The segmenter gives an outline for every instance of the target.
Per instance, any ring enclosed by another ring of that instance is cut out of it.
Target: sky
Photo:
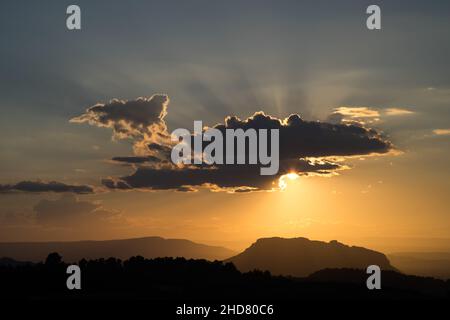
[[[375,1],[381,8],[382,30],[367,30],[365,9],[374,1],[131,1],[75,1],[81,9],[82,30],[68,31],[66,25],[68,1],[5,1],[0,12],[0,108],[0,241],[32,241],[106,239],[151,236],[188,239],[209,244],[222,245],[239,251],[261,237],[306,237],[319,240],[336,240],[389,252],[450,250],[450,147],[450,3],[446,1]],[[176,128],[193,129],[193,120],[202,120],[206,126],[231,125],[224,119],[234,115],[239,126],[250,120],[263,124],[274,118],[290,136],[283,141],[294,151],[285,160],[298,169],[296,179],[282,178],[286,185],[279,189],[279,176],[273,178],[273,186],[251,176],[251,171],[221,168],[214,178],[206,171],[191,179],[142,157],[162,156],[166,135]],[[307,153],[297,142],[308,144],[315,151]],[[141,105],[149,109],[147,113],[132,112]],[[342,133],[342,141],[330,134],[337,129]],[[363,131],[356,141],[350,129]],[[318,134],[327,138],[316,144]],[[107,112],[103,118],[95,110]],[[292,164],[293,157],[303,159]]]

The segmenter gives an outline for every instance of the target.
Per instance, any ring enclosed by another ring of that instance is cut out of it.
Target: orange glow
[[[287,186],[287,181],[285,180],[295,180],[300,176],[296,173],[294,172],[292,172],[281,176],[279,179],[279,183],[278,183],[280,190],[285,190]]]

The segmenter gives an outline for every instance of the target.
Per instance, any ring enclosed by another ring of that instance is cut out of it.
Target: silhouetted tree
[[[67,265],[58,253],[50,253],[44,263],[28,265],[0,266],[1,298],[24,297],[71,297],[76,294],[78,298],[89,299],[101,299],[107,297],[145,298],[158,300],[215,299],[221,301],[228,299],[247,299],[277,301],[311,299],[351,299],[396,298],[450,297],[450,282],[430,278],[407,276],[394,271],[383,272],[383,289],[375,293],[366,289],[365,282],[367,275],[364,270],[352,269],[330,269],[317,272],[307,278],[297,278],[278,276],[273,276],[267,271],[254,270],[243,274],[231,263],[180,258],[167,258],[146,259],[140,256],[134,257],[124,261],[114,258],[90,260],[82,259],[79,263],[82,273],[82,290],[78,292],[67,290],[66,283],[67,276],[66,271]]]
[[[62,256],[61,256],[56,252],[49,254],[46,259],[45,264],[49,266],[56,266],[61,264],[62,262]]]

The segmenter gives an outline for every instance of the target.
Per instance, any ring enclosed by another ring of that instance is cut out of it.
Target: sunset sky
[[[371,31],[366,28],[366,8],[374,1],[135,1],[75,1],[81,8],[82,30],[68,31],[65,24],[67,6],[74,1],[8,1],[0,11],[0,84],[1,99],[0,136],[0,241],[108,239],[148,236],[183,238],[240,250],[261,237],[306,237],[319,240],[336,240],[386,251],[429,251],[450,250],[450,1],[375,1],[382,9],[382,30]],[[316,131],[304,130],[302,135],[291,135],[291,140],[311,142],[314,152],[293,151],[298,158],[321,158],[320,170],[298,161],[297,179],[283,177],[286,187],[279,189],[279,176],[274,177],[273,189],[244,174],[232,174],[232,187],[225,187],[224,176],[206,176],[207,184],[199,185],[170,180],[173,175],[159,168],[149,172],[149,163],[130,163],[138,157],[149,157],[164,142],[154,137],[183,127],[193,131],[193,120],[200,120],[209,127],[224,122],[226,117],[235,116],[244,121],[259,111],[281,122],[293,114],[300,125],[326,124],[327,128],[343,130],[342,139],[331,145],[314,145]],[[122,110],[132,110],[138,102],[150,107],[151,113],[115,112],[113,98]],[[363,140],[353,143],[347,137],[347,126],[364,129]],[[112,112],[106,122],[87,109],[95,105]],[[236,192],[251,186],[253,192]],[[157,185],[149,176],[165,182]],[[126,182],[127,188],[120,188],[120,182]],[[146,149],[153,142],[155,150]],[[377,144],[362,144],[367,140]]]

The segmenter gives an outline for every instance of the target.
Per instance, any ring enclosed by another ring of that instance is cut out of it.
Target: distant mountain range
[[[431,276],[443,279],[450,279],[450,253],[444,252],[399,252],[397,253],[388,254],[388,257],[391,262],[404,273],[422,276]]]
[[[232,262],[242,273],[256,269],[269,271],[275,275],[289,275],[299,277],[305,277],[317,271],[328,268],[342,268],[365,269],[370,265],[374,264],[379,266],[383,270],[396,270],[390,263],[386,256],[379,252],[360,247],[350,246],[345,245],[336,241],[325,242],[319,241],[313,241],[306,238],[293,238],[289,239],[279,238],[263,238],[258,240],[243,252],[225,261]]]
[[[143,238],[98,241],[48,242],[22,242],[0,243],[0,265],[17,265],[44,261],[49,253],[58,252],[66,262],[77,262],[82,259],[93,259],[114,257],[124,260],[134,256],[142,256],[148,259],[160,257],[183,257],[189,259],[221,260],[227,262],[231,262],[242,272],[256,270],[269,271],[274,275],[284,275],[298,277],[306,277],[320,270],[345,268],[354,269],[366,269],[368,265],[374,264],[380,266],[384,270],[396,270],[408,274],[424,276],[430,276],[445,279],[450,279],[450,253],[395,253],[387,256],[382,253],[361,247],[345,245],[337,241],[324,242],[310,240],[306,238],[263,238],[258,240],[240,254],[223,247],[205,245],[182,239],[166,239],[159,237],[145,237]]]
[[[167,257],[180,257],[196,259],[218,260],[222,260],[234,255],[237,252],[222,247],[199,244],[188,240],[178,239],[166,239],[159,237],[144,237],[144,238],[98,241],[51,242],[32,242],[0,243],[0,257],[8,257],[16,260],[37,262],[44,261],[48,254],[52,252],[58,252],[66,262],[76,262],[84,258],[89,259],[107,258],[112,257],[123,259],[127,259],[133,256],[142,256],[146,258]]]

